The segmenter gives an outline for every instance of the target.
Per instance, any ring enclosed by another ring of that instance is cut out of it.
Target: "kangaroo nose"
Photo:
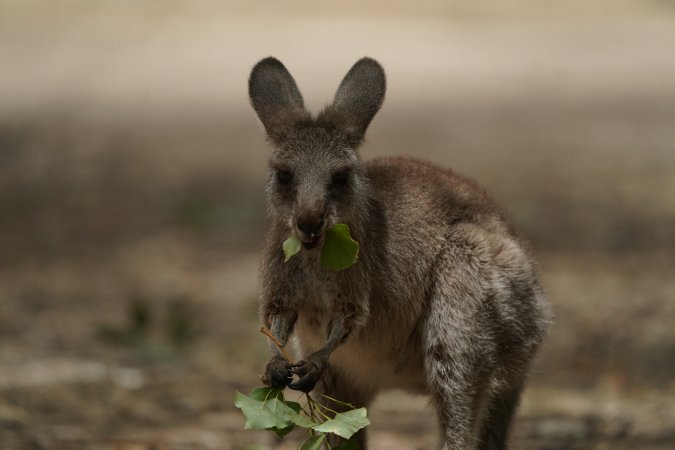
[[[297,221],[296,219],[297,226],[300,231],[308,236],[311,236],[320,232],[324,224],[324,220],[323,215],[311,214],[303,214],[298,216]]]

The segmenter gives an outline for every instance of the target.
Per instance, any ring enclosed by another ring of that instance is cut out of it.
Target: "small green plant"
[[[198,312],[187,297],[178,296],[158,305],[143,297],[135,297],[129,300],[123,322],[119,324],[98,324],[97,329],[97,334],[100,339],[109,344],[135,349],[146,356],[163,358],[177,356],[181,353],[189,350],[200,336],[201,325]],[[163,320],[157,320],[163,315],[156,310],[163,305],[166,309]]]
[[[245,417],[245,429],[269,430],[283,437],[296,428],[304,429],[307,433],[306,438],[299,446],[299,450],[318,450],[324,448],[332,450],[354,450],[358,448],[355,442],[350,441],[335,447],[331,447],[327,440],[328,434],[333,434],[349,440],[357,431],[369,425],[366,408],[356,408],[351,404],[320,394],[324,401],[320,402],[315,400],[308,394],[304,394],[304,405],[297,402],[286,400],[282,390],[270,387],[260,387],[255,389],[248,395],[236,392],[235,406],[241,410]],[[261,327],[261,331],[269,337],[280,350],[290,363],[291,361],[281,345],[265,327]],[[343,412],[335,411],[342,408]]]
[[[118,326],[114,325],[102,324],[98,326],[98,336],[103,340],[109,343],[124,346],[132,347],[141,345],[149,340],[154,317],[149,302],[146,298],[138,297],[134,297],[128,301],[126,312],[125,323]]]
[[[339,271],[350,267],[357,262],[359,249],[359,243],[351,237],[348,225],[344,224],[336,224],[326,231],[324,244],[321,250],[321,265],[331,270]],[[295,236],[291,236],[283,242],[282,246],[285,257],[285,262],[287,262],[301,250],[301,241]]]
[[[200,324],[197,312],[189,300],[184,297],[178,297],[170,300],[167,307],[164,329],[167,340],[175,349],[184,349],[196,341],[200,334]]]

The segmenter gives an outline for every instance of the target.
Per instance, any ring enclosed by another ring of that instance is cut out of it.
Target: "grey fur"
[[[385,79],[383,68],[369,57],[357,61],[341,83],[333,103],[314,119],[304,108],[302,98],[292,77],[278,59],[268,58],[255,65],[249,81],[249,96],[274,145],[267,189],[271,228],[267,237],[262,265],[262,320],[284,344],[294,335],[304,360],[291,367],[274,348],[263,380],[278,387],[288,385],[293,374],[300,376],[291,388],[308,391],[316,387],[330,396],[367,407],[378,393],[392,388],[431,395],[441,426],[442,449],[506,449],[508,431],[531,361],[546,332],[550,312],[529,250],[507,218],[475,182],[429,163],[397,157],[360,161],[357,149],[368,126],[384,99]],[[358,263],[342,272],[332,272],[319,265],[319,251],[324,230],[335,223],[347,223],[361,246]],[[283,260],[282,242],[295,233],[306,247],[286,264]],[[355,436],[362,450],[367,447],[364,430]]]

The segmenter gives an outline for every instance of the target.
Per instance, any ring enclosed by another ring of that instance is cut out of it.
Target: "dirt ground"
[[[247,391],[258,385],[258,376],[265,361],[265,339],[257,332],[257,254],[211,251],[173,236],[156,236],[119,249],[104,260],[22,266],[3,271],[0,349],[0,433],[2,448],[201,449],[295,448],[293,434],[278,445],[271,435],[243,430],[243,418],[233,405],[234,390]],[[675,290],[670,261],[639,257],[600,259],[576,256],[542,255],[542,273],[556,308],[556,324],[538,360],[514,427],[513,447],[535,449],[672,448],[675,419],[672,348],[659,348],[657,343],[672,343],[672,330],[666,326],[675,319],[675,307],[665,299]],[[373,448],[434,448],[436,425],[427,399],[392,392],[381,397],[370,411]],[[662,285],[662,292],[636,303],[644,285]]]
[[[248,71],[257,59],[274,53],[289,66],[314,112],[328,100],[351,63],[366,53],[379,59],[388,71],[386,104],[371,126],[362,156],[401,154],[427,159],[474,177],[511,211],[538,254],[543,281],[553,305],[556,320],[535,364],[512,432],[513,449],[673,449],[675,442],[675,61],[667,51],[675,46],[675,11],[668,2],[620,0],[573,1],[543,4],[534,0],[471,2],[315,2],[291,1],[260,8],[253,1],[0,1],[0,391],[0,449],[159,449],[284,450],[297,448],[297,435],[279,442],[270,434],[243,430],[244,418],[233,406],[235,392],[256,388],[267,356],[266,340],[258,331],[258,263],[265,226],[263,188],[268,148],[245,94]],[[427,399],[395,392],[382,395],[370,409],[372,449],[435,449],[437,427]]]

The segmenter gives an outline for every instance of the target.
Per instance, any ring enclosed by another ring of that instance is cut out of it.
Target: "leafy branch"
[[[249,396],[236,392],[235,406],[241,410],[245,417],[245,429],[261,429],[273,431],[280,436],[284,436],[297,427],[306,430],[309,435],[305,441],[298,446],[299,450],[318,450],[325,447],[331,450],[356,450],[356,442],[349,441],[336,447],[331,447],[327,440],[327,434],[333,434],[349,440],[359,430],[369,425],[366,408],[356,408],[351,404],[337,400],[324,394],[320,394],[324,399],[347,410],[343,412],[338,412],[322,402],[317,402],[309,394],[305,394],[305,405],[284,399],[283,389],[268,387],[254,388]],[[268,328],[263,326],[259,329],[277,346],[288,362],[293,363],[281,344],[273,335]]]

